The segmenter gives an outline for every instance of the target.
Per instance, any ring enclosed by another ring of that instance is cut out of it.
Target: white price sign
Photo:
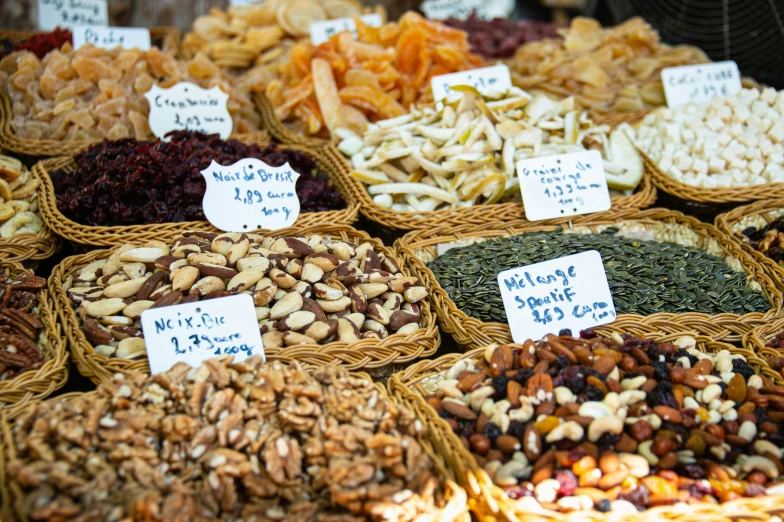
[[[229,5],[232,6],[246,6],[250,5],[259,4],[259,5],[263,2],[260,0],[229,0]]]
[[[45,31],[52,31],[58,26],[70,28],[74,26],[109,26],[107,0],[38,0],[38,28]]]
[[[77,49],[87,43],[93,44],[94,46],[106,49],[113,49],[118,46],[127,49],[132,49],[136,48],[145,51],[149,50],[151,46],[151,39],[149,29],[143,28],[103,27],[99,26],[80,26],[72,28],[74,48]]]
[[[512,12],[514,8],[514,2],[511,0],[495,0],[491,1],[473,0],[425,0],[420,6],[423,13],[430,19],[444,19],[452,17],[460,19],[466,19],[474,12],[481,18],[485,19],[500,18],[508,17]]]
[[[324,42],[328,41],[330,37],[344,31],[350,31],[356,39],[357,34],[355,21],[349,17],[335,19],[319,21],[311,23],[310,28],[311,43],[314,45],[319,45]],[[361,15],[360,18],[366,25],[373,27],[380,27],[383,23],[380,14],[373,14]]]
[[[537,340],[550,333],[556,334],[563,329],[571,329],[574,335],[581,330],[615,321],[616,313],[601,257],[598,251],[593,250],[500,272],[497,278],[509,326],[515,343],[522,343],[528,339]]]
[[[295,187],[299,174],[291,169],[288,163],[280,167],[272,167],[255,158],[247,158],[228,166],[222,166],[213,160],[209,167],[201,172],[206,181],[206,189],[203,201],[204,216],[218,229],[231,232],[246,232],[258,229],[274,230],[292,226],[298,217],[300,210],[300,204]]]
[[[660,72],[668,107],[672,108],[689,103],[710,101],[714,97],[726,97],[740,92],[742,88],[740,73],[735,61],[726,61],[706,64],[684,66],[665,68]]]
[[[526,218],[531,221],[549,219],[609,210],[611,206],[611,202],[601,155],[597,150],[520,160],[515,164],[523,199]]]
[[[207,134],[219,134],[222,139],[228,139],[234,126],[227,107],[228,95],[217,86],[207,90],[189,82],[180,82],[167,89],[163,89],[155,85],[144,95],[150,105],[150,109],[148,121],[153,134],[157,137],[162,138],[170,131],[179,130],[195,131]]]
[[[509,69],[506,65],[496,65],[488,67],[459,72],[436,76],[431,79],[431,86],[434,100],[438,101],[448,96],[451,86],[462,85],[474,86],[480,93],[486,93],[491,90],[500,92],[504,92],[511,88],[512,84]]]
[[[165,372],[178,362],[184,362],[194,367],[211,358],[226,355],[233,355],[236,363],[257,354],[265,357],[259,328],[252,296],[244,294],[190,303],[150,309],[142,312],[141,319],[146,345],[151,348],[147,352],[152,375]]]

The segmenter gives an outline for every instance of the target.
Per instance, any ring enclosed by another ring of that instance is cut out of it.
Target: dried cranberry
[[[567,336],[571,337],[572,335],[572,331],[569,329],[563,329],[561,330],[560,330],[558,335],[561,336]]]
[[[596,333],[593,329],[589,328],[588,329],[582,330],[580,333],[580,337],[584,339],[592,339],[597,337]]]
[[[573,495],[575,490],[578,486],[578,481],[576,476],[571,470],[561,470],[554,475],[559,484],[559,489],[558,491],[561,496],[569,496]]]
[[[650,491],[643,485],[639,485],[638,487],[626,493],[622,493],[619,498],[627,501],[635,505],[638,509],[642,509],[646,507],[650,501]]]

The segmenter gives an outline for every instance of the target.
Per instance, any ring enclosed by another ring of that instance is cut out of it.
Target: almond
[[[490,365],[490,375],[494,377],[505,375],[507,367],[503,352],[498,348],[496,348],[491,355],[489,363]]]
[[[464,393],[468,393],[472,389],[475,384],[480,383],[485,380],[487,374],[483,372],[479,373],[468,373],[467,371],[465,376],[460,377],[457,387],[460,391]]]
[[[444,411],[457,418],[465,420],[474,420],[478,417],[471,409],[464,405],[451,400],[444,400],[441,404]]]

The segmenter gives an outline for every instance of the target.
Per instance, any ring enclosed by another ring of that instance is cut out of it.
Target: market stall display
[[[68,356],[63,331],[58,319],[44,278],[35,275],[18,264],[2,261],[0,265],[0,412],[22,407],[31,400],[45,398],[65,384],[68,378]]]
[[[661,190],[685,200],[710,203],[744,202],[783,196],[784,190],[784,91],[765,89],[744,89],[735,95],[713,98],[709,103],[693,103],[677,109],[660,109],[646,116],[635,130],[635,143],[656,167],[652,172],[654,182]]]
[[[384,368],[434,353],[441,342],[427,298],[429,292],[378,240],[344,225],[279,230],[271,235],[187,232],[174,241],[150,241],[68,258],[55,269],[52,278],[59,314],[68,327],[69,339],[79,371],[97,383],[108,379],[117,370],[132,370],[150,373],[139,318],[143,310],[243,293],[252,294],[266,356],[318,365],[339,361],[351,370]]]
[[[512,20],[505,18],[482,19],[474,12],[466,19],[450,18],[443,20],[445,24],[468,33],[472,52],[479,54],[488,59],[506,58],[512,56],[518,48],[525,43],[551,38],[558,38],[557,25],[553,23],[528,20]]]
[[[320,153],[297,147],[219,139],[216,135],[204,135],[179,131],[172,134],[170,142],[124,140],[103,142],[74,157],[54,158],[39,163],[32,169],[42,184],[42,211],[44,219],[57,234],[79,243],[97,246],[114,246],[134,240],[171,239],[187,228],[216,231],[205,219],[202,204],[206,183],[201,171],[209,166],[213,160],[222,165],[230,165],[249,157],[260,159],[272,167],[288,164],[300,175],[295,188],[302,208],[297,223],[304,226],[320,223],[349,224],[354,222],[358,213],[357,203],[341,174],[336,163]],[[158,161],[148,162],[148,157],[155,157]]]
[[[265,96],[257,98],[266,124],[275,138],[285,143],[322,143],[338,128],[348,128],[360,133],[368,122],[404,115],[412,104],[432,102],[430,79],[434,76],[480,67],[485,64],[480,57],[469,52],[466,33],[427,19],[409,11],[399,20],[374,29],[356,19],[358,37],[354,39],[349,32],[340,33],[317,47],[308,42],[300,42],[293,46],[285,60],[248,74],[258,80],[250,86],[254,92],[263,92]]]
[[[514,85],[532,93],[541,92],[557,98],[574,96],[580,107],[595,113],[634,112],[666,105],[660,73],[663,68],[709,62],[708,56],[698,48],[686,45],[670,46],[660,42],[658,33],[641,18],[634,18],[614,27],[604,28],[595,20],[576,16],[568,29],[558,30],[563,39],[546,39],[525,44],[508,60]]]
[[[372,9],[352,0],[299,0],[295,1],[274,1],[238,6],[230,6],[226,12],[214,8],[194,21],[193,30],[184,36],[182,47],[186,56],[192,56],[202,52],[220,66],[241,69],[271,63],[283,57],[298,40],[310,35],[310,24],[331,19],[352,17],[373,12],[379,13],[386,22],[386,17],[382,6]]]
[[[2,96],[4,111],[1,132],[7,148],[17,152],[41,156],[75,153],[105,138],[113,140],[127,138],[148,139],[153,137],[148,123],[149,103],[144,95],[154,84],[164,89],[185,80],[206,88],[217,86],[229,95],[227,107],[233,121],[233,133],[238,134],[260,133],[261,119],[248,93],[237,89],[234,78],[225,74],[203,54],[188,61],[178,60],[174,55],[153,47],[149,51],[96,48],[88,44],[75,51],[66,46],[63,50],[52,51],[41,60],[29,51],[15,52],[0,60],[0,79],[3,83]]]
[[[456,468],[456,475],[481,501],[480,513],[511,521],[554,511],[571,512],[588,509],[636,518],[639,511],[658,506],[654,518],[680,512],[686,503],[727,511],[740,506],[765,518],[776,501],[782,502],[781,433],[784,405],[780,395],[782,380],[751,352],[706,338],[683,335],[640,337],[612,329],[583,332],[580,338],[551,335],[538,342],[528,341],[523,345],[489,345],[462,355],[447,355],[435,361],[423,361],[392,377],[388,388],[415,411]],[[737,500],[746,497],[755,499],[744,503]],[[715,503],[731,502],[723,508]]]
[[[779,314],[782,301],[781,292],[757,262],[738,247],[726,241],[721,233],[713,227],[674,211],[652,210],[611,212],[539,223],[519,221],[443,227],[409,233],[395,243],[395,248],[402,262],[409,265],[431,291],[431,299],[442,329],[453,336],[460,345],[471,348],[494,342],[511,342],[509,327],[503,317],[504,307],[494,299],[499,293],[496,277],[501,264],[508,262],[503,268],[512,268],[559,255],[596,248],[614,259],[603,259],[618,315],[615,322],[622,324],[626,318],[659,324],[662,332],[681,331],[686,327],[719,340],[738,341],[756,325]],[[517,241],[516,235],[521,240],[513,249],[493,249],[493,245]],[[658,257],[677,250],[692,257]],[[456,249],[439,256],[438,244]],[[621,232],[626,238],[615,237],[615,229]],[[601,244],[614,245],[606,250]]]
[[[231,359],[211,359],[195,370],[182,363],[155,378],[136,374],[111,378],[92,392],[32,405],[3,432],[8,464],[3,483],[4,498],[14,498],[14,514],[21,519],[36,520],[78,516],[104,520],[116,517],[137,519],[156,512],[165,520],[242,520],[310,519],[314,516],[345,519],[416,521],[427,515],[449,522],[467,520],[464,494],[458,493],[418,440],[424,429],[411,413],[393,402],[366,377],[333,367],[313,370],[273,363],[264,364],[256,357],[231,365]]]
[[[30,259],[35,260],[45,259],[53,255],[59,246],[59,241],[44,224],[40,214],[38,195],[40,184],[19,159],[8,155],[0,154],[0,253],[6,261],[19,262]]]
[[[652,205],[655,195],[643,186],[639,194],[634,192],[643,181],[644,169],[642,159],[629,136],[634,131],[625,123],[613,129],[610,125],[597,125],[582,111],[575,110],[573,97],[555,103],[543,95],[531,96],[516,87],[504,93],[481,95],[471,88],[457,86],[463,93],[450,95],[441,111],[430,107],[414,108],[409,114],[371,124],[361,136],[343,128],[335,132],[342,139],[337,146],[338,150],[351,161],[351,175],[365,186],[369,196],[360,210],[370,218],[395,228],[416,229],[430,226],[429,212],[450,209],[443,213],[456,220],[468,213],[477,214],[477,219],[499,220],[498,212],[509,214],[511,218],[524,218],[519,172],[516,167],[518,160],[593,150],[601,151],[605,173],[615,209]],[[492,213],[482,210],[481,205],[501,203]]]
[[[743,346],[765,360],[772,369],[784,379],[784,319],[778,318],[759,326],[745,336],[743,340]]]

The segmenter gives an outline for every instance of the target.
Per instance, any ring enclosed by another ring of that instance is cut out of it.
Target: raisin
[[[747,380],[753,375],[755,374],[754,370],[750,367],[746,361],[737,358],[732,360],[733,368],[733,373],[740,373]]]
[[[565,368],[562,374],[564,383],[565,386],[571,390],[575,394],[581,394],[585,388],[585,381],[587,376],[586,374],[585,367],[581,366],[570,366]]]
[[[631,503],[640,510],[646,507],[650,501],[650,491],[643,485],[639,485],[638,487],[627,493],[622,493],[619,498],[627,501]]]
[[[492,400],[496,401],[496,402],[506,398],[507,386],[509,378],[502,376],[497,376],[492,379],[492,387],[496,390]]]
[[[692,464],[679,464],[676,468],[677,474],[693,479],[701,479],[705,477],[705,468],[695,463]]]
[[[670,381],[670,375],[669,368],[665,362],[657,361],[652,361],[651,365],[654,367],[654,379],[660,382],[665,381]]]
[[[585,394],[590,401],[602,401],[604,398],[604,394],[601,389],[591,384],[585,387]]]
[[[503,434],[499,426],[489,422],[484,427],[483,433],[490,441],[494,443],[497,438]]]
[[[584,339],[592,339],[597,337],[596,333],[593,329],[589,328],[584,330],[580,331],[580,337]]]
[[[648,404],[653,407],[654,406],[662,405],[677,409],[678,409],[677,401],[673,392],[672,385],[670,382],[659,382],[652,392],[647,397]]]
[[[561,330],[560,330],[558,335],[561,336],[567,336],[571,337],[572,335],[572,331],[569,329],[563,329]]]
[[[527,382],[534,374],[533,370],[530,368],[522,368],[517,370],[516,374],[514,375],[513,380],[514,380],[523,386],[525,386]]]
[[[602,499],[595,506],[596,510],[603,513],[608,512],[611,510],[611,504],[609,500],[607,499]]]
[[[512,436],[516,438],[522,442],[524,440],[524,436],[526,429],[526,425],[522,422],[514,420],[510,422],[509,427],[506,434]]]

